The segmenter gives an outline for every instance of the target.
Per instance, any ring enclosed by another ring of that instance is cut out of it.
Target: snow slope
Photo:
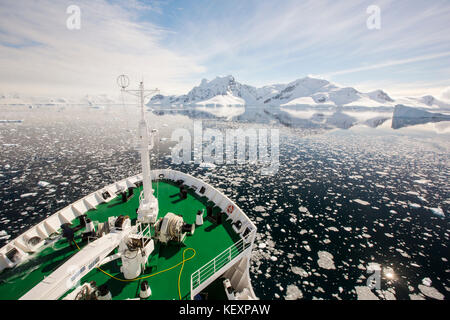
[[[351,87],[340,87],[326,80],[309,77],[305,77],[286,84],[276,84],[259,88],[239,83],[230,75],[223,77],[217,77],[210,81],[203,79],[200,84],[184,95],[173,96],[155,95],[147,105],[154,106],[197,105],[234,105],[284,107],[304,106],[345,107],[365,107],[370,108],[385,107],[394,108],[397,103],[425,109],[450,109],[450,105],[429,95],[417,98],[409,97],[394,99],[381,89],[366,93],[361,92]]]

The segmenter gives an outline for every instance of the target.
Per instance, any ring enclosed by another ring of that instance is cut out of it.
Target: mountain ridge
[[[303,106],[353,107],[394,107],[398,104],[402,104],[427,109],[450,109],[450,104],[440,100],[430,95],[419,97],[407,97],[394,99],[382,89],[364,93],[352,87],[340,87],[330,81],[307,76],[285,84],[276,84],[264,86],[259,88],[240,83],[231,75],[221,77],[217,77],[211,80],[203,79],[198,86],[193,87],[186,95],[156,95],[149,101],[148,106],[178,106],[195,105],[206,106],[217,105],[227,106],[231,105],[238,106],[267,106],[280,107]]]

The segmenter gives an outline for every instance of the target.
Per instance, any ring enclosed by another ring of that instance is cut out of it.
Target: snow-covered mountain
[[[450,115],[422,110],[402,105],[397,105],[394,110],[392,120],[392,128],[396,129],[408,126],[433,122],[450,121]]]
[[[230,75],[225,77],[218,77],[210,81],[203,79],[200,84],[184,95],[176,96],[169,96],[157,95],[152,98],[148,104],[149,105],[189,105],[193,104],[198,105],[251,105],[263,103],[263,99],[277,93],[282,89],[282,85],[267,86],[259,89],[248,85],[241,84],[235,81],[234,77]]]
[[[295,108],[300,107],[321,107],[328,108],[332,107],[371,108],[387,107],[392,109],[398,104],[424,109],[450,109],[450,104],[439,100],[432,96],[392,98],[389,94],[382,90],[377,90],[365,93],[351,87],[341,87],[326,80],[309,77],[305,77],[286,84],[277,84],[265,86],[258,88],[248,85],[239,83],[232,75],[217,78],[209,81],[205,79],[186,94],[182,95],[154,95],[147,105],[154,107],[159,106],[226,106],[267,107]],[[92,106],[116,104],[121,104],[120,98],[106,95],[88,95],[78,98],[50,97],[38,97],[16,94],[0,94],[0,105],[62,105],[79,104]]]
[[[224,77],[217,77],[210,81],[203,79],[200,84],[184,95],[173,96],[155,95],[147,105],[152,106],[220,105],[225,106],[234,105],[283,107],[304,106],[347,107],[395,107],[395,105],[400,104],[427,109],[450,109],[450,105],[431,96],[426,96],[418,98],[409,97],[394,99],[382,90],[378,90],[366,93],[357,90],[351,87],[340,87],[326,80],[309,77],[302,78],[286,84],[277,84],[258,88],[237,82],[232,75]]]

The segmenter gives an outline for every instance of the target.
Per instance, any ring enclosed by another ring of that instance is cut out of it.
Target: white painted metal
[[[232,245],[196,271],[191,274],[191,299],[192,299],[233,265],[242,259],[243,256],[251,254],[252,245],[244,240],[244,238]],[[246,236],[249,237],[253,237],[253,233]]]
[[[132,230],[131,226],[127,227],[122,230],[113,230],[108,234],[90,243],[85,247],[74,255],[60,267],[25,294],[19,300],[54,300],[60,298],[63,294],[76,285],[81,278],[94,268],[98,267],[108,254],[117,247],[124,237],[128,235]]]

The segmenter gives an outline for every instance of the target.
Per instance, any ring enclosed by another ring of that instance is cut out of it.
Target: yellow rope
[[[100,267],[97,267],[98,270],[110,277],[116,280],[123,282],[131,282],[149,278],[170,270],[171,270],[177,267],[181,264],[182,265],[181,269],[179,273],[178,282],[178,288],[179,298],[181,301],[181,293],[180,286],[181,274],[184,267],[185,262],[191,260],[196,255],[196,251],[192,248],[186,248],[183,252],[183,260],[177,264],[171,267],[161,271],[145,276],[132,279],[121,279],[114,276],[101,269]],[[185,254],[188,250],[192,250],[193,251],[193,255],[185,260]],[[73,240],[79,251],[80,250],[81,250],[75,240]]]

